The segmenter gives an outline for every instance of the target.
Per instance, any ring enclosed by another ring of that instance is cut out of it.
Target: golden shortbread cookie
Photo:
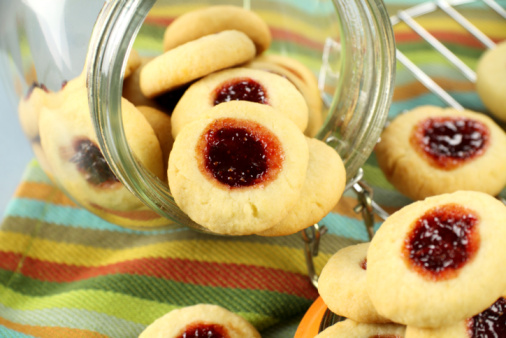
[[[336,314],[362,323],[387,323],[392,321],[379,315],[373,305],[367,292],[366,279],[367,260],[366,259],[369,242],[349,246],[341,249],[333,255],[325,265],[318,280],[318,291],[324,302],[331,311]]]
[[[386,177],[401,193],[414,200],[419,200],[430,196],[462,190],[473,190],[495,195],[501,191],[506,183],[506,134],[493,120],[482,114],[467,110],[461,111],[450,108],[443,108],[431,106],[422,106],[397,116],[383,131],[380,142],[376,145],[375,152],[379,165]]]
[[[26,95],[20,99],[18,106],[18,115],[21,127],[27,138],[32,141],[36,141],[39,137],[39,118],[41,109],[45,107],[57,107],[60,103],[60,98],[58,94],[50,91],[43,85],[36,83],[34,83],[29,89]]]
[[[172,133],[175,138],[185,125],[196,119],[210,108],[223,102],[238,100],[255,102],[271,106],[276,110],[273,111],[284,115],[294,122],[301,131],[305,130],[308,120],[308,107],[302,95],[291,82],[281,76],[260,70],[239,67],[220,71],[205,77],[191,85],[183,95],[176,106],[172,115]]]
[[[502,272],[505,266],[502,258],[506,256],[506,205],[488,194],[470,191],[459,191],[454,193],[435,196],[407,205],[387,218],[373,237],[367,253],[367,290],[373,304],[379,314],[395,322],[417,327],[434,328],[450,324],[472,316],[484,310],[502,295],[506,289],[506,274]]]
[[[506,77],[506,41],[504,41],[483,53],[478,62],[476,72],[476,90],[481,99],[492,115],[506,123],[506,84],[503,82]]]
[[[293,234],[318,222],[330,212],[340,199],[344,190],[346,179],[346,174],[344,165],[340,157],[335,150],[323,142],[313,138],[306,138],[308,143],[309,155],[308,167],[304,184],[299,199],[293,208],[283,220],[271,228],[257,234],[263,236],[283,236]]]
[[[262,70],[276,74],[277,74],[286,78],[301,92],[308,106],[308,123],[304,133],[310,137],[314,137],[316,135],[323,123],[322,106],[322,101],[319,90],[306,82],[295,74],[294,72],[273,62],[263,61],[256,58],[244,66],[244,67]]]
[[[170,189],[176,203],[191,219],[215,233],[233,235],[253,234],[268,229],[282,220],[297,202],[305,179],[308,163],[308,145],[303,134],[292,121],[275,112],[270,106],[244,101],[230,101],[218,105],[212,108],[201,118],[185,126],[175,140],[169,160],[168,176]]]
[[[391,323],[389,324],[382,324],[360,323],[354,321],[350,319],[345,320],[337,323],[327,328],[316,336],[315,338],[355,338],[388,337],[403,338],[406,328],[405,326]]]
[[[137,51],[134,49],[132,49],[128,57],[127,62],[124,73],[124,78],[128,78],[141,64],[141,58]]]
[[[148,122],[151,126],[160,144],[161,149],[162,153],[162,159],[164,166],[164,172],[168,171],[167,170],[168,164],[168,159],[173,146],[174,140],[171,133],[171,120],[170,116],[166,113],[155,108],[148,106],[137,106],[136,108],[142,113]]]
[[[163,42],[163,50],[167,51],[185,43],[207,35],[218,33],[225,30],[237,30],[247,34],[250,39],[254,42],[257,54],[261,53],[269,48],[272,39],[269,27],[255,12],[236,6],[226,5],[215,5],[191,11],[184,14],[176,18],[165,30]]]
[[[169,312],[156,320],[145,329],[139,336],[139,338],[168,338],[191,337],[216,337],[239,338],[260,338],[261,336],[254,326],[242,317],[218,305],[204,304],[197,304],[195,305],[183,307]]]
[[[205,36],[198,39],[190,41],[166,52],[156,57],[145,65],[142,69],[140,75],[140,87],[144,95],[149,98],[152,98],[198,79],[216,71],[238,65],[246,62],[252,59],[255,55],[255,46],[249,37],[245,34],[239,31],[233,30],[229,30],[214,34]]]

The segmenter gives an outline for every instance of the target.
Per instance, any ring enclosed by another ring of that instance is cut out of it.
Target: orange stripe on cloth
[[[207,286],[240,289],[250,289],[289,293],[309,299],[314,299],[317,295],[304,274],[293,273],[279,269],[267,268],[242,264],[223,264],[212,262],[199,262],[186,259],[152,258],[133,260],[97,267],[87,267],[54,263],[26,257],[19,272],[25,276],[46,282],[69,283],[107,275],[120,274],[153,277],[184,283]],[[13,271],[16,267],[13,263],[21,260],[21,255],[8,252],[0,252],[0,268]],[[240,273],[230,274],[230,271],[240,271]]]
[[[408,100],[421,95],[430,92],[421,82],[416,81],[403,85],[397,86],[394,91],[393,96],[393,100],[396,101]],[[433,77],[432,79],[441,87],[448,91],[475,91],[475,86],[473,83],[466,81],[462,81],[452,80],[447,78],[443,78]]]
[[[0,317],[0,324],[8,328],[21,333],[43,338],[66,337],[92,337],[101,338],[101,337],[108,338],[105,335],[92,331],[80,329],[67,328],[61,327],[49,327],[35,326],[20,324],[12,322]]]
[[[9,232],[0,233],[0,250],[23,254],[28,257],[63,264],[89,266],[101,266],[150,257],[180,259],[187,259],[204,262],[208,261],[229,264],[241,264],[261,266],[289,271],[297,273],[305,273],[305,263],[304,258],[299,248],[278,247],[269,244],[212,240],[188,240],[177,242],[164,242],[126,249],[107,249],[84,245],[59,242],[30,237],[26,235]]]
[[[60,190],[54,186],[49,184],[32,182],[22,182],[19,186],[15,193],[15,197],[20,198],[24,198],[37,200],[44,201],[49,201],[54,204],[64,206],[77,207],[75,203],[71,200]]]

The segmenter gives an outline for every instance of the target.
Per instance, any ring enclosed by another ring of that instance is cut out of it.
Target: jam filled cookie
[[[283,236],[292,234],[304,229],[320,221],[324,216],[328,214],[337,203],[342,195],[345,186],[346,176],[344,165],[340,157],[335,150],[323,142],[319,140],[311,138],[306,138],[308,143],[309,155],[308,167],[304,184],[299,199],[287,216],[282,221],[271,228],[257,234],[263,236]]]
[[[506,77],[506,40],[491,49],[487,50],[481,57],[478,63],[476,73],[476,89],[480,97],[484,104],[496,118],[506,122],[506,97],[504,94],[506,91],[506,84],[503,82]]]
[[[398,323],[419,327],[439,327],[468,318],[484,310],[500,297],[506,289],[506,274],[502,273],[506,254],[506,206],[490,195],[478,192],[461,191],[450,194],[444,194],[413,203],[392,214],[381,226],[372,240],[367,253],[367,291],[378,313]]]
[[[308,123],[304,133],[310,137],[314,137],[319,130],[323,123],[322,106],[322,101],[319,94],[320,94],[319,90],[306,83],[293,72],[273,62],[262,61],[254,60],[245,65],[244,67],[266,71],[282,76],[289,80],[302,94],[308,106]]]
[[[487,309],[472,317],[456,323],[438,328],[430,329],[426,329],[408,326],[406,330],[406,338],[469,338],[492,337],[506,337],[506,300],[504,295],[497,300]]]
[[[245,33],[254,42],[257,54],[261,53],[269,48],[271,41],[271,34],[268,26],[257,14],[253,12],[240,7],[227,5],[219,5],[217,6],[211,6],[186,13],[175,19],[167,28],[164,34],[163,47],[165,51],[172,49],[187,42],[197,39],[203,36],[217,33],[226,30],[236,30]]]
[[[99,147],[90,116],[86,88],[69,93],[58,109],[42,109],[40,119],[41,143],[54,176],[58,178],[63,188],[81,204],[88,207],[121,211],[130,211],[145,207],[130,191],[122,185],[110,169]],[[141,113],[130,103],[123,99],[122,108],[125,134],[132,151],[141,164],[161,180],[165,178],[162,154],[159,143],[152,128]]]
[[[375,150],[379,166],[387,178],[400,192],[414,200],[418,200],[430,196],[462,190],[473,190],[495,195],[500,192],[506,183],[506,135],[500,127],[485,115],[470,111],[460,111],[429,106],[423,106],[398,116],[385,129]]]
[[[327,328],[316,336],[315,338],[362,338],[366,337],[383,338],[402,338],[405,336],[406,326],[391,323],[389,324],[381,324],[361,323],[348,319],[337,323]]]
[[[169,91],[219,70],[242,64],[252,59],[255,54],[255,47],[250,38],[242,32],[234,30],[228,30],[216,34],[208,35],[186,43],[168,51],[152,60],[145,65],[141,71],[140,76],[140,87],[142,92],[146,97],[151,98]]]
[[[261,338],[259,332],[244,318],[218,305],[204,304],[198,304],[185,307],[171,311],[158,319],[151,324],[140,334],[139,338],[169,338],[192,337],[206,337],[247,338]]]
[[[197,118],[208,109],[221,103],[235,100],[248,101],[271,106],[275,109],[273,113],[279,112],[293,121],[301,131],[305,130],[308,120],[308,107],[302,95],[290,81],[278,75],[259,70],[239,67],[225,70],[210,75],[192,84],[183,95],[176,106],[172,115],[172,133],[175,138],[184,126]]]
[[[368,295],[366,286],[367,252],[370,243],[362,243],[342,248],[331,257],[322,270],[318,282],[318,291],[324,302],[331,311],[336,314],[362,323],[386,323],[390,321],[377,313]]]
[[[230,101],[211,108],[205,116],[185,126],[175,140],[169,160],[169,186],[176,203],[192,220],[218,234],[240,235],[253,234],[267,229],[279,222],[285,217],[298,200],[305,179],[308,163],[308,146],[304,136],[294,123],[276,112],[270,106],[244,101]]]

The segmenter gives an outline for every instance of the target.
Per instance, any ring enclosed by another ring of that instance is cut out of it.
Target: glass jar
[[[251,10],[260,16],[268,25],[272,34],[272,42],[265,54],[278,54],[295,59],[310,69],[317,79],[323,106],[323,123],[314,137],[324,141],[338,152],[345,165],[348,181],[352,178],[371,153],[386,119],[392,96],[395,67],[395,47],[389,18],[382,0],[317,0],[296,2],[287,0],[231,0],[227,1],[181,0],[137,0],[99,1],[60,0],[50,2],[5,0],[0,5],[0,71],[10,96],[17,102],[21,125],[44,171],[74,202],[107,221],[126,227],[147,229],[170,225],[190,227],[206,231],[178,208],[165,181],[153,172],[148,159],[143,160],[129,140],[129,134],[142,133],[146,121],[125,122],[127,109],[123,103],[124,77],[133,50],[146,59],[161,54],[164,29],[175,17],[194,9],[217,4],[231,4]],[[70,154],[77,149],[86,149],[88,155],[106,160],[92,166]],[[113,175],[98,182],[90,182],[90,175],[111,168]],[[41,131],[52,136],[52,146],[41,147]],[[85,106],[87,115],[64,113]],[[78,133],[89,133],[93,143],[80,138]],[[78,99],[65,99],[75,91],[82,91]]]

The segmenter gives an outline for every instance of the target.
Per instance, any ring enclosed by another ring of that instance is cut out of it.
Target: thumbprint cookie
[[[140,75],[140,87],[143,94],[148,98],[152,98],[184,85],[214,72],[250,61],[255,55],[255,46],[249,37],[240,31],[232,30],[228,30],[209,35],[187,42],[156,57],[143,66]]]
[[[167,51],[185,43],[207,35],[218,33],[227,30],[236,30],[245,33],[254,43],[258,54],[268,49],[271,43],[271,34],[268,26],[265,21],[254,12],[237,6],[225,5],[216,5],[188,12],[176,18],[166,29],[164,34],[163,43],[164,52]]]
[[[261,336],[254,326],[242,317],[221,306],[208,304],[197,304],[173,310],[161,317],[157,319],[144,330],[139,336],[139,338],[166,338],[197,337],[252,338],[260,338]]]
[[[313,138],[306,138],[308,143],[309,155],[308,167],[304,184],[299,199],[293,208],[283,220],[271,228],[257,234],[263,236],[283,236],[293,234],[318,222],[329,213],[338,202],[342,195],[344,190],[346,178],[346,174],[343,162],[335,150],[323,142]]]
[[[368,295],[366,286],[367,254],[369,243],[361,243],[343,248],[334,254],[324,266],[318,280],[318,291],[324,302],[331,311],[336,314],[362,323],[387,323],[391,321],[379,315],[375,309]]]
[[[176,203],[192,220],[213,232],[221,234],[238,235],[253,234],[267,229],[279,222],[285,217],[298,200],[305,179],[308,163],[308,146],[304,135],[293,122],[278,113],[270,106],[246,101],[229,101],[213,107],[201,118],[186,125],[175,140],[169,159],[168,179],[170,189]]]
[[[379,166],[392,185],[402,193],[413,200],[419,200],[430,196],[462,190],[480,191],[493,195],[499,194],[506,182],[506,134],[495,122],[485,115],[471,111],[459,111],[454,109],[429,106],[422,106],[398,116],[386,127],[375,150]]]
[[[178,135],[181,129],[188,123],[196,119],[209,108],[230,101],[248,101],[271,106],[275,109],[272,114],[281,113],[293,121],[301,131],[305,130],[308,120],[308,107],[302,95],[291,82],[281,76],[260,70],[239,67],[220,71],[205,77],[191,85],[183,95],[176,106],[172,115],[172,131],[174,138]]]
[[[395,322],[417,327],[432,328],[439,327],[468,318],[484,310],[500,297],[506,289],[506,277],[503,257],[506,257],[506,205],[488,194],[470,191],[460,191],[454,193],[435,196],[407,205],[387,218],[374,236],[368,249],[366,282],[368,293],[374,306],[379,314]]]
[[[506,41],[503,41],[495,46],[495,47],[486,51],[479,59],[476,71],[476,91],[484,104],[493,116],[506,123],[506,97],[504,94],[506,91],[506,84],[503,82],[506,77]]]
[[[82,88],[67,95],[58,109],[42,109],[40,117],[40,132],[41,144],[49,165],[54,176],[58,178],[60,184],[77,202],[87,207],[120,211],[130,211],[145,207],[118,179],[111,170],[107,163],[99,146],[90,116],[86,89]],[[128,143],[138,161],[162,181],[165,177],[160,145],[152,128],[142,114],[130,103],[122,98],[122,110],[125,134]]]
[[[504,294],[485,310],[471,317],[453,324],[431,329],[427,328],[420,328],[409,326],[406,329],[406,338],[461,338],[498,337],[506,337],[506,299]]]

